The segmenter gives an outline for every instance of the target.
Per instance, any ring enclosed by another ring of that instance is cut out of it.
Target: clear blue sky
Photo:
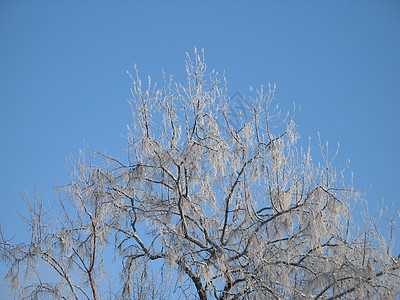
[[[57,177],[63,182],[67,181],[66,156],[77,156],[84,143],[100,151],[106,150],[116,156],[121,155],[124,141],[121,137],[130,121],[130,108],[126,100],[130,95],[130,81],[126,73],[136,62],[143,78],[148,74],[159,80],[162,68],[179,80],[184,80],[185,51],[192,52],[194,47],[204,48],[208,65],[227,75],[229,94],[238,91],[247,96],[249,84],[255,87],[269,82],[277,84],[277,100],[284,109],[291,109],[294,102],[301,109],[296,118],[304,142],[310,135],[317,149],[316,131],[334,147],[339,141],[341,146],[337,164],[343,166],[346,159],[350,159],[356,188],[369,191],[367,197],[371,208],[384,199],[386,203],[400,210],[400,1],[177,1],[141,3],[134,1],[2,1],[0,6],[0,223],[7,224],[7,233],[26,234],[12,207],[23,209],[23,201],[20,194],[26,191],[32,196],[34,186],[44,186],[45,200],[57,199],[51,188],[57,185]],[[7,299],[7,289],[1,288],[0,299]],[[0,268],[0,275],[4,275],[4,268]]]

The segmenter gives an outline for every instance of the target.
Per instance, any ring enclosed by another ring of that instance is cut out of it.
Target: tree
[[[42,199],[26,202],[30,215],[26,217],[32,237],[30,243],[13,243],[1,234],[1,256],[10,268],[7,276],[22,296],[35,297],[46,293],[57,298],[98,299],[107,295],[104,289],[105,250],[112,247],[116,259],[121,260],[121,288],[111,287],[113,297],[127,299],[163,299],[176,295],[189,298],[213,299],[396,299],[400,285],[399,262],[390,251],[392,240],[386,243],[373,220],[366,217],[362,229],[352,225],[353,207],[361,196],[352,186],[344,184],[344,175],[333,167],[326,147],[321,145],[322,163],[313,165],[310,146],[304,150],[297,146],[298,135],[293,118],[283,118],[271,105],[275,87],[253,91],[250,101],[244,101],[249,117],[233,126],[228,111],[229,102],[224,77],[207,70],[203,54],[195,52],[193,59],[188,55],[186,65],[187,85],[175,84],[164,75],[164,88],[158,89],[148,78],[148,87],[144,89],[137,72],[133,78],[132,101],[133,125],[128,127],[126,161],[90,150],[90,155],[83,153],[70,171],[70,183],[60,187],[59,205],[44,208]],[[42,281],[39,271],[45,264],[56,272],[59,281],[54,283]],[[26,274],[37,274],[35,283],[19,287],[19,280]]]

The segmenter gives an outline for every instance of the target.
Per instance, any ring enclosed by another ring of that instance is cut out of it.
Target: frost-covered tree
[[[158,89],[149,78],[145,88],[137,73],[132,77],[132,125],[128,126],[126,156],[124,160],[89,150],[90,155],[84,154],[69,169],[70,183],[59,187],[59,204],[48,208],[40,201],[27,201],[30,216],[25,218],[30,226],[31,242],[15,244],[1,235],[1,256],[9,266],[8,278],[22,296],[35,298],[44,293],[58,298],[79,299],[121,298],[126,299],[164,299],[168,298],[231,299],[395,299],[400,290],[399,261],[391,252],[392,239],[386,241],[379,232],[375,220],[365,217],[363,226],[354,226],[352,218],[360,194],[350,185],[345,185],[343,172],[336,172],[325,146],[321,146],[322,163],[312,163],[310,146],[303,148],[297,146],[298,135],[293,118],[283,118],[271,106],[275,87],[251,91],[252,97],[245,101],[247,116],[233,127],[224,77],[208,71],[202,53],[195,52],[193,59],[188,55],[186,64],[187,84],[175,84],[164,75],[164,86]],[[120,280],[106,285],[105,260],[111,260],[110,247],[120,268]],[[58,277],[58,281],[45,280],[40,270],[48,270],[49,265]],[[27,273],[30,280],[22,280]]]

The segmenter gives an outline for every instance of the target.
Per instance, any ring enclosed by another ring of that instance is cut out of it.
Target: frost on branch
[[[122,160],[92,151],[89,161],[84,154],[70,172],[71,183],[61,188],[60,213],[51,215],[54,209],[41,214],[41,206],[30,205],[31,218],[27,218],[35,238],[31,244],[13,244],[2,237],[2,257],[10,266],[9,278],[15,282],[22,275],[21,270],[34,268],[38,262],[46,263],[57,272],[60,280],[55,286],[41,283],[21,290],[23,294],[45,290],[59,297],[99,299],[108,295],[104,288],[104,249],[112,247],[117,261],[121,261],[121,285],[115,284],[111,287],[114,298],[164,299],[169,297],[211,299],[395,299],[399,292],[399,263],[390,251],[392,240],[386,242],[378,231],[375,220],[366,218],[361,230],[353,225],[352,212],[359,195],[351,186],[345,184],[333,166],[331,158],[323,154],[323,164],[313,163],[310,146],[306,149],[297,146],[298,136],[293,118],[284,118],[271,105],[275,90],[274,85],[254,91],[245,106],[250,117],[237,126],[232,125],[225,79],[214,71],[208,72],[202,53],[195,52],[193,57],[187,56],[186,66],[187,80],[185,84],[175,83],[164,75],[164,86],[159,88],[149,80],[142,82],[137,72],[132,76],[132,124],[128,125],[126,159]],[[396,229],[396,222],[392,220],[392,230]]]

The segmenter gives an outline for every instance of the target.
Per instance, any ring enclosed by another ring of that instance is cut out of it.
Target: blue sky
[[[340,154],[336,164],[342,167],[347,159],[351,160],[350,170],[354,172],[354,183],[357,188],[369,191],[366,197],[372,210],[382,199],[391,209],[400,210],[400,133],[400,54],[400,1],[172,1],[168,2],[154,1],[143,3],[136,1],[4,1],[0,3],[0,178],[0,222],[7,225],[7,234],[17,232],[22,238],[26,233],[13,208],[24,209],[21,194],[26,191],[32,196],[34,187],[43,185],[45,200],[53,201],[56,197],[51,188],[67,180],[66,157],[77,157],[79,149],[86,144],[95,149],[120,156],[125,145],[121,135],[126,133],[126,124],[130,123],[130,108],[126,100],[130,97],[130,80],[126,73],[136,63],[143,78],[149,74],[156,80],[160,79],[162,68],[179,82],[185,79],[184,66],[185,52],[193,52],[194,47],[205,49],[206,60],[210,68],[225,73],[228,81],[228,93],[239,92],[246,96],[250,85],[257,87],[268,82],[277,84],[276,103],[280,103],[283,110],[292,109],[294,103],[301,109],[295,118],[304,143],[310,135],[317,149],[317,131],[334,147],[340,142]],[[0,291],[0,299],[7,299],[7,292],[3,287]],[[0,268],[0,275],[4,275],[4,268]]]

